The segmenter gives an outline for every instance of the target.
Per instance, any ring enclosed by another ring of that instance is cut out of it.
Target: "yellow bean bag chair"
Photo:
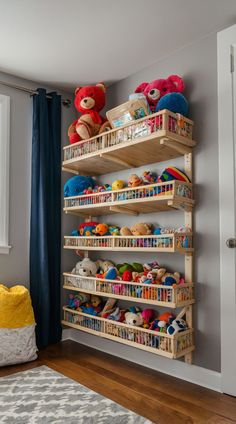
[[[0,283],[0,366],[13,364],[30,361],[37,358],[36,350],[37,352],[35,337],[35,321],[29,291],[23,286],[17,285],[9,288]]]

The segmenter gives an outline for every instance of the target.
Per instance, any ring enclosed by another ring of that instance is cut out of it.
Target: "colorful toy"
[[[75,120],[70,126],[68,132],[69,140],[71,144],[75,143],[81,140],[85,140],[98,134],[102,126],[102,131],[104,131],[102,125],[106,121],[99,113],[105,105],[105,85],[101,83],[93,86],[78,87],[75,91],[75,98],[74,103],[75,107],[82,115],[79,119]]]
[[[149,328],[150,322],[153,319],[155,312],[153,309],[147,309],[149,308],[145,309],[141,312],[141,315],[143,319],[143,327],[145,328]]]
[[[106,273],[105,272],[104,278],[110,280],[115,280],[118,274],[118,272],[116,268],[114,267],[110,267]]]
[[[99,223],[95,221],[90,221],[92,222],[85,222],[80,224],[79,227],[79,234],[82,236],[94,236],[94,234],[96,227]]]
[[[97,236],[103,236],[110,235],[109,230],[109,228],[107,224],[103,223],[99,223],[95,228],[94,233]]]
[[[90,298],[89,295],[88,295],[84,293],[80,293],[79,291],[79,293],[75,295],[71,294],[69,295],[68,306],[71,309],[77,310],[81,305],[87,302],[89,302]]]
[[[122,322],[124,322],[125,318],[125,310],[123,310],[118,307],[107,317],[107,318],[111,320]]]
[[[138,177],[138,175],[134,174],[130,175],[130,176],[128,180],[128,187],[137,187],[143,184],[143,182],[142,178]]]
[[[177,318],[172,321],[172,323],[168,326],[167,330],[167,334],[171,335],[175,335],[176,333],[184,331],[188,328],[187,324],[183,319]]]
[[[126,226],[122,227],[120,229],[120,235],[123,236],[128,236],[132,235],[131,230]]]
[[[81,261],[77,262],[76,266],[73,268],[72,273],[73,274],[84,276],[95,276],[97,272],[98,267],[97,264],[88,258],[85,258]]]
[[[65,183],[64,188],[64,197],[69,197],[76,196],[84,194],[84,190],[89,189],[87,188],[92,188],[95,186],[95,182],[92,177],[80,176],[74,176],[71,178]]]
[[[161,98],[158,102],[156,106],[156,112],[166,109],[174,113],[178,113],[184,116],[188,116],[188,104],[187,100],[184,95],[180,93],[173,92],[167,94]]]
[[[181,77],[177,75],[171,75],[166,79],[158,79],[153,81],[149,83],[145,82],[141,83],[135,90],[136,93],[143,93],[146,97],[150,108],[152,112],[155,112],[158,101],[164,96],[169,93],[176,92],[183,92],[184,88],[184,83]]]
[[[174,314],[171,312],[165,312],[160,315],[159,314],[158,320],[161,321],[165,321],[167,325],[170,325],[175,318],[176,318]]]
[[[104,274],[108,272],[106,271],[110,270],[108,269],[114,267],[114,263],[112,261],[108,260],[97,260],[96,263],[99,275],[100,274]]]
[[[141,314],[141,312],[126,312],[125,315],[125,321],[127,325],[134,326],[142,326],[143,324],[143,318]]]
[[[132,281],[132,272],[129,270],[127,270],[123,272],[122,279],[124,281]]]
[[[110,235],[115,236],[120,235],[120,231],[119,227],[112,225],[111,227],[110,224],[108,230]]]
[[[169,286],[178,285],[180,282],[180,274],[177,272],[171,273],[167,273],[165,272],[163,276],[161,278],[161,283],[164,285]]]
[[[124,188],[125,184],[126,183],[122,180],[115,180],[112,184],[112,188],[113,192],[115,190],[119,190],[123,188]]]
[[[153,184],[157,182],[158,177],[156,173],[151,171],[144,171],[142,175],[142,179],[144,184]]]
[[[131,234],[135,236],[139,236],[148,235],[152,233],[152,226],[151,224],[143,223],[137,223],[130,228]]]
[[[161,175],[161,176],[158,177],[158,182],[165,182],[169,181],[176,180],[187,182],[190,182],[190,180],[185,173],[184,173],[177,168],[172,166],[167,168],[166,168]]]

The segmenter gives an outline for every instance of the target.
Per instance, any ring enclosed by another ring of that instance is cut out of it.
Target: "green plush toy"
[[[118,263],[117,268],[118,270],[120,275],[122,275],[125,271],[138,272],[138,273],[143,272],[143,265],[135,262],[136,263],[128,264],[130,263],[119,264]]]

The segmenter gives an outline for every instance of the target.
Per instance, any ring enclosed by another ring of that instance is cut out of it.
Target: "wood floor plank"
[[[77,362],[83,363],[94,364],[98,366],[104,366],[105,363],[106,370],[111,370],[119,375],[128,375],[137,381],[142,381],[142,384],[156,389],[162,392],[164,398],[171,395],[180,400],[184,399],[196,406],[208,409],[214,413],[224,416],[226,413],[226,417],[232,420],[236,420],[236,399],[232,397],[219,393],[191,383],[166,375],[118,358],[115,358],[115,368],[114,364],[113,356],[91,349],[88,351],[87,347],[77,344],[72,353],[69,343],[65,348],[65,354]]]
[[[6,375],[36,367],[42,365],[46,365],[95,391],[132,410],[138,414],[146,417],[154,423],[163,424],[236,424],[236,399],[155,371],[87,347],[71,341],[67,341],[51,346],[41,351],[37,360],[31,363],[2,368],[0,368],[0,377]]]

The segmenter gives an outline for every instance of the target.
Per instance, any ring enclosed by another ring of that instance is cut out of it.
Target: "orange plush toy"
[[[105,105],[105,85],[102,83],[98,83],[97,85],[93,86],[78,87],[75,92],[75,98],[74,102],[76,109],[83,115],[71,124],[68,131],[69,140],[71,144],[90,138],[106,130],[106,121],[99,113]]]

